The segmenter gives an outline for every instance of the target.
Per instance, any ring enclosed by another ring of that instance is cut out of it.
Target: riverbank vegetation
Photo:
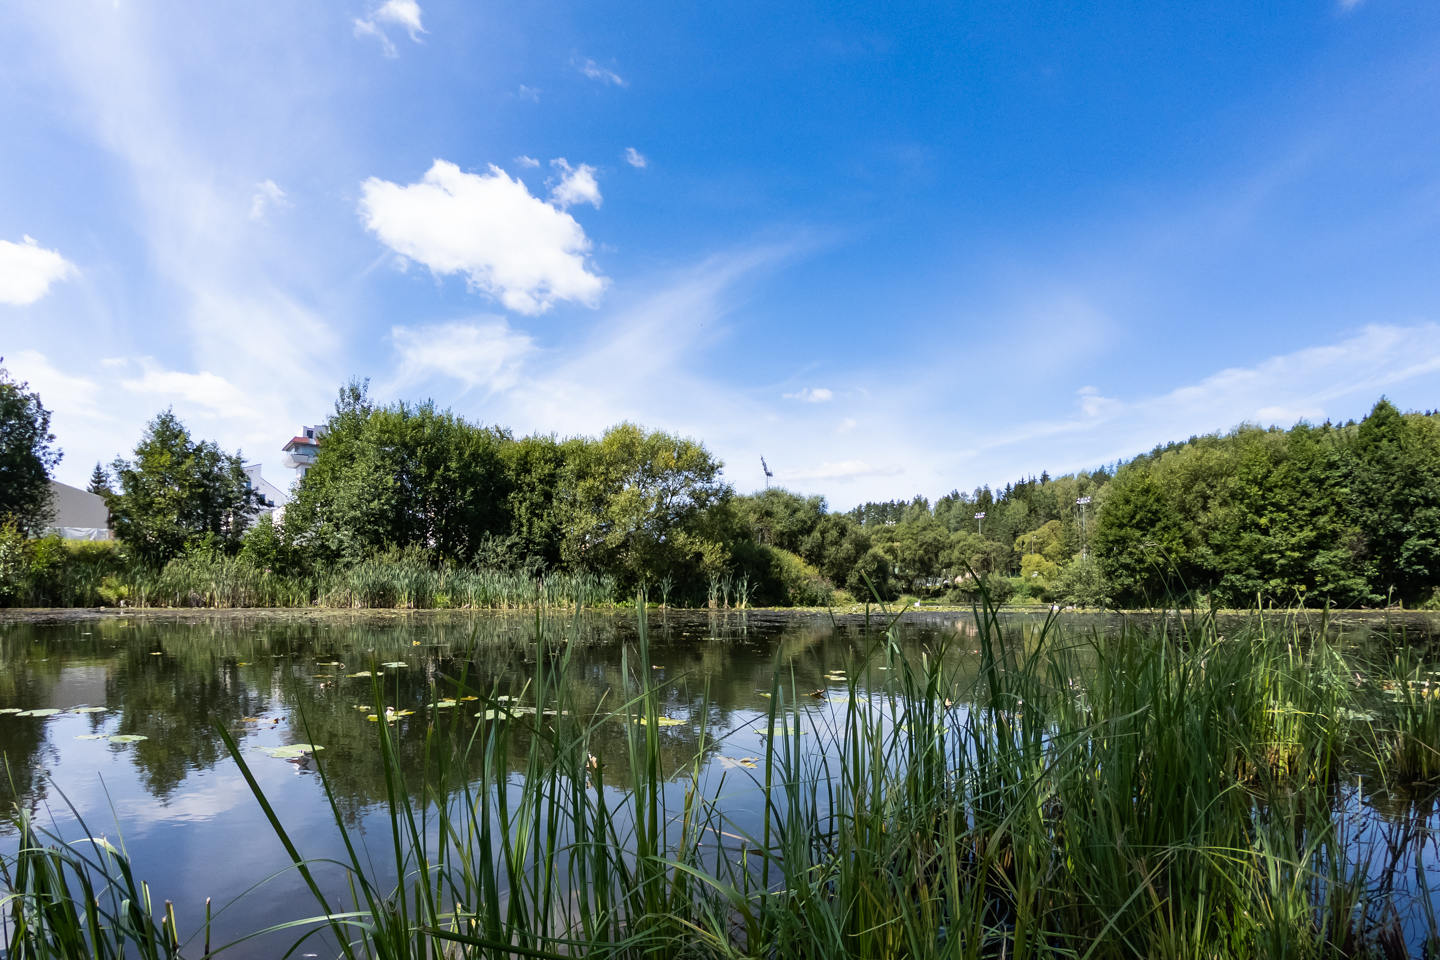
[[[422,774],[402,763],[390,722],[373,725],[388,829],[362,831],[333,793],[324,751],[309,758],[331,803],[344,878],[305,850],[335,847],[312,826],[297,834],[246,775],[295,871],[282,876],[310,893],[309,919],[276,916],[260,942],[281,953],[370,958],[491,957],[1233,957],[1358,958],[1429,955],[1440,946],[1423,837],[1414,832],[1434,794],[1436,768],[1401,764],[1400,753],[1434,754],[1434,741],[1415,708],[1430,697],[1428,674],[1402,637],[1380,637],[1378,649],[1348,647],[1290,621],[1258,621],[1223,634],[1208,616],[1186,616],[1110,634],[1068,635],[1053,621],[1034,634],[1008,629],[986,608],[975,626],[924,650],[907,647],[894,627],[858,653],[821,700],[795,684],[778,654],[764,713],[738,728],[769,731],[758,754],[746,757],[704,704],[678,717],[670,686],[705,678],[656,678],[643,621],[612,700],[572,700],[575,643],[540,635],[532,674],[519,686],[417,704],[373,702],[377,716],[412,709],[424,730]],[[11,958],[221,955],[204,917],[177,917],[164,903],[160,877],[145,885],[112,843],[51,836],[21,813],[19,854],[0,866],[7,893],[0,925]],[[1391,822],[1360,801],[1387,796],[1399,811]],[[673,755],[678,736],[696,745],[690,758]]]
[[[698,441],[621,423],[598,438],[516,437],[503,427],[476,425],[430,404],[375,405],[362,382],[342,390],[311,465],[283,511],[263,512],[237,457],[195,439],[169,411],[156,416],[133,453],[93,479],[110,506],[118,545],[73,547],[33,538],[35,519],[0,518],[0,605],[292,605],[494,607],[558,601],[607,602],[645,588],[653,600],[689,606],[822,606],[859,598],[907,596],[969,604],[983,586],[1000,601],[1123,607],[1160,605],[1178,597],[1229,608],[1440,605],[1440,416],[1401,412],[1382,399],[1362,422],[1298,424],[1289,430],[1248,427],[1166,445],[1112,467],[947,494],[830,511],[824,499],[777,488],[739,495],[724,481],[720,462]]]

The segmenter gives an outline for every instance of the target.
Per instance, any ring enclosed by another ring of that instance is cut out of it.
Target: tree
[[[119,490],[106,496],[116,535],[144,562],[158,567],[203,541],[230,552],[238,551],[242,537],[259,507],[258,496],[252,491],[239,456],[225,453],[213,442],[194,442],[183,424],[168,408],[150,422],[131,460],[116,458],[111,469]]]
[[[28,383],[13,381],[4,367],[0,365],[0,523],[11,522],[22,532],[33,535],[45,528],[51,514],[50,472],[60,461],[62,453],[53,446],[56,437],[49,431],[51,413],[41,403],[39,395],[28,391]]]
[[[579,445],[567,460],[561,494],[563,525],[562,556],[567,565],[614,573],[624,578],[625,587],[673,573],[694,575],[697,570],[719,571],[727,559],[725,548],[703,529],[708,509],[730,496],[730,488],[720,478],[721,465],[700,443],[625,423],[606,432],[600,440]]]
[[[111,493],[109,476],[101,464],[97,461],[87,488],[88,492],[102,496]]]
[[[285,523],[290,540],[321,562],[353,563],[387,550],[420,547],[444,561],[469,562],[483,553],[490,560],[494,540],[508,535],[508,482],[501,452],[510,439],[503,431],[477,426],[429,403],[375,407],[369,402],[363,382],[344,387],[317,454],[286,511]]]
[[[1366,553],[1374,567],[1373,589],[1381,596],[1391,593],[1407,602],[1425,598],[1440,582],[1440,425],[1432,418],[1416,415],[1403,415],[1383,397],[1359,426],[1355,435],[1349,488],[1351,508],[1365,540]]]

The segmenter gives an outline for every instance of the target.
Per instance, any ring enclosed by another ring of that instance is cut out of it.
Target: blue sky
[[[149,417],[169,405],[200,435],[241,451],[283,484],[279,448],[300,424],[322,421],[344,379],[365,375],[379,398],[423,399],[522,433],[594,434],[623,418],[703,439],[742,492],[760,487],[762,454],[785,486],[823,494],[837,507],[1094,466],[1176,439],[1240,424],[1361,417],[1382,392],[1404,408],[1440,407],[1440,4],[1394,0],[1187,4],[496,4],[451,0],[219,3],[17,0],[0,8],[0,348],[10,371],[41,391],[65,456],[57,476],[82,484],[94,463],[130,451]]]

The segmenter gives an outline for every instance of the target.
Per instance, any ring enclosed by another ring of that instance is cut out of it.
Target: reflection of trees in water
[[[671,613],[651,624],[651,677],[641,677],[632,616],[591,615],[554,617],[492,616],[341,618],[224,616],[213,619],[121,618],[76,624],[7,625],[0,638],[8,669],[0,673],[0,704],[30,707],[42,702],[65,664],[82,659],[105,666],[109,732],[147,736],[128,750],[145,787],[159,798],[171,795],[192,771],[210,768],[226,756],[216,723],[243,737],[257,729],[244,718],[282,716],[289,739],[325,745],[322,758],[335,795],[352,811],[384,799],[387,789],[378,759],[377,727],[357,705],[374,706],[373,680],[345,675],[400,660],[409,667],[384,670],[383,704],[416,713],[389,726],[412,794],[417,794],[439,750],[462,747],[475,735],[482,699],[430,714],[425,705],[462,694],[523,696],[531,707],[538,668],[552,671],[564,652],[570,663],[563,676],[547,673],[559,699],[585,722],[625,707],[626,691],[648,680],[659,685],[660,713],[685,722],[658,730],[663,771],[672,777],[715,748],[714,735],[754,719],[768,704],[756,692],[770,690],[777,641],[783,667],[799,691],[824,687],[826,672],[846,668],[873,651],[858,626],[846,625],[837,632],[828,620]],[[35,799],[46,737],[44,721],[0,717],[0,743],[15,770],[20,795]],[[588,748],[607,769],[607,781],[629,774],[625,722],[610,719],[593,728]],[[516,773],[536,736],[550,739],[553,720],[522,715],[509,721],[506,745]],[[538,664],[537,627],[550,654]],[[621,650],[629,650],[629,679],[622,667]],[[0,784],[0,798],[14,798],[7,784]],[[711,738],[700,743],[702,722]]]

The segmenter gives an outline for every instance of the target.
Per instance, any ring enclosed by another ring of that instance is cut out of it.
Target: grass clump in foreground
[[[226,736],[233,754],[317,904],[311,920],[284,924],[298,952],[369,958],[650,957],[1390,957],[1437,930],[1402,932],[1394,918],[1430,904],[1422,873],[1408,895],[1399,859],[1376,865],[1338,786],[1348,757],[1366,752],[1386,763],[1418,721],[1366,716],[1350,662],[1321,637],[1309,642],[1271,623],[1225,639],[1205,617],[1069,639],[1053,623],[1029,641],[1003,631],[991,609],[979,612],[979,652],[903,649],[895,624],[852,670],[844,709],[810,712],[777,658],[763,756],[719,773],[708,760],[729,746],[701,708],[689,722],[701,750],[683,764],[670,756],[640,608],[640,642],[624,653],[626,687],[600,712],[569,701],[570,644],[542,644],[530,688],[536,710],[517,714],[478,700],[482,722],[462,725],[437,709],[427,737],[424,785],[407,784],[388,724],[376,724],[388,793],[390,863],[377,869],[320,773],[346,851],[344,899],[322,885]],[[173,917],[157,920],[121,857],[83,859],[27,833],[20,856],[3,874],[9,957],[120,956],[120,944],[145,957],[203,956],[209,948],[178,938]],[[593,757],[618,736],[624,760],[608,770]]]

